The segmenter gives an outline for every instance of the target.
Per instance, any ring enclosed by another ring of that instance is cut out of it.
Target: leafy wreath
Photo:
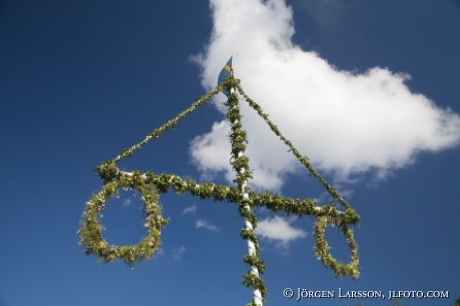
[[[133,173],[127,174],[119,174],[116,181],[109,182],[105,184],[100,192],[96,194],[87,202],[86,209],[83,215],[82,229],[78,232],[81,238],[80,245],[84,247],[88,255],[93,254],[97,255],[102,262],[114,262],[117,258],[120,259],[132,267],[141,260],[150,258],[154,252],[158,250],[161,245],[160,235],[162,226],[166,225],[169,221],[162,217],[162,208],[159,202],[158,192],[154,186],[143,180],[139,171],[134,171]],[[103,211],[107,200],[115,195],[120,188],[139,191],[142,195],[142,199],[144,203],[145,223],[144,225],[147,229],[147,234],[139,244],[131,246],[118,246],[109,244],[102,236],[102,232],[104,228],[99,221],[99,216]]]
[[[325,238],[325,232],[328,225],[334,226],[337,225],[336,221],[327,216],[318,217],[315,227],[314,237],[316,241],[315,251],[317,255],[322,261],[324,265],[331,268],[334,272],[336,276],[344,276],[349,275],[356,279],[359,277],[359,262],[358,247],[354,237],[354,232],[345,225],[347,224],[338,225],[339,228],[346,238],[349,247],[351,252],[351,260],[349,264],[344,264],[336,260],[330,253],[330,247]]]

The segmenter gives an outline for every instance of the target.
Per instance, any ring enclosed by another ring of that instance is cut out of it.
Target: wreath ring
[[[334,220],[329,216],[318,216],[318,219],[315,225],[315,230],[314,235],[316,242],[315,251],[319,259],[321,259],[323,264],[333,270],[336,276],[340,276],[351,275],[353,279],[357,279],[359,276],[359,262],[358,245],[355,239],[353,229],[348,228],[346,224]],[[351,252],[351,261],[347,265],[336,260],[329,252],[331,248],[325,238],[325,232],[328,225],[331,226],[338,225],[339,230],[344,234]]]
[[[121,260],[132,267],[138,262],[142,260],[151,258],[161,245],[161,228],[168,223],[168,220],[164,219],[162,215],[162,208],[159,202],[159,196],[156,187],[151,183],[147,183],[137,172],[127,174],[118,176],[118,180],[106,183],[100,192],[94,195],[86,204],[86,208],[83,214],[82,225],[78,232],[80,239],[79,244],[84,247],[87,255],[97,255],[102,262],[113,262],[117,259]],[[144,226],[147,228],[147,234],[138,245],[132,245],[118,246],[109,244],[103,237],[102,232],[104,228],[99,220],[99,216],[104,210],[106,201],[110,198],[114,196],[119,188],[139,191],[142,195],[142,201],[144,202],[145,222]]]

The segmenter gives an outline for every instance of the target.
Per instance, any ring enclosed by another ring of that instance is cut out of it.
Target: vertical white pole
[[[263,301],[261,291],[258,289],[253,289],[253,300],[256,305],[263,306]],[[256,253],[256,247],[253,241],[248,238],[247,240],[248,248],[248,252],[250,256]],[[247,182],[246,180],[242,182],[241,191],[243,195],[243,199],[249,199],[249,195],[247,191]],[[245,229],[253,231],[254,227],[252,223],[245,217]],[[251,273],[260,278],[260,274],[258,268],[255,266],[251,266]],[[244,155],[243,151],[239,151],[237,154],[238,159]],[[241,174],[245,173],[245,171],[249,171],[249,169],[241,168],[240,171]],[[245,205],[245,209],[251,212],[251,208],[249,205]],[[236,90],[232,87],[230,91],[232,95]]]
[[[261,293],[259,289],[254,289],[253,294],[254,298],[254,304],[262,306],[263,302]],[[256,253],[256,248],[254,243],[251,239],[247,239],[248,249],[249,256],[250,255],[252,255]],[[247,182],[245,181],[242,186],[243,198],[248,200],[249,196],[246,190],[246,186]],[[254,230],[253,224],[246,218],[245,219],[245,228],[248,230]],[[258,277],[260,277],[260,275],[257,267],[255,266],[251,266],[251,273],[252,273]],[[245,209],[247,209],[250,213],[251,211],[251,207],[247,205],[246,204]],[[240,170],[243,174],[244,172],[244,168]],[[242,154],[242,152],[238,152],[241,153],[240,157]]]

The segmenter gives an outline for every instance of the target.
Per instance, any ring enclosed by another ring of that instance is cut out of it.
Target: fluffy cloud
[[[192,215],[196,213],[197,207],[196,205],[191,205],[193,206],[190,206],[184,209],[181,214],[184,215]]]
[[[212,231],[217,231],[219,230],[218,227],[213,224],[209,223],[208,221],[202,220],[197,220],[196,223],[196,228],[198,229],[203,228]]]
[[[174,248],[171,252],[171,255],[174,260],[178,262],[181,261],[182,258],[186,251],[186,248],[183,246],[182,246],[178,248]]]
[[[132,204],[132,200],[129,198],[123,200],[123,205],[126,206],[130,206]]]
[[[460,138],[460,117],[448,109],[441,109],[425,96],[410,91],[405,82],[410,77],[406,74],[395,73],[385,68],[374,67],[363,73],[358,73],[338,70],[314,52],[306,52],[291,41],[294,31],[292,11],[283,0],[252,1],[244,0],[210,0],[214,23],[213,32],[205,52],[196,58],[203,69],[202,84],[208,90],[216,85],[217,76],[231,54],[235,55],[235,72],[248,94],[264,108],[272,120],[303,154],[309,157],[316,166],[335,175],[336,180],[346,181],[353,175],[373,171],[376,178],[384,178],[387,173],[412,163],[419,152],[426,151],[434,152],[457,145]],[[284,175],[295,171],[297,164],[277,138],[273,136],[262,120],[245,104],[242,108],[244,125],[248,133],[249,143],[247,151],[254,173],[253,187],[278,190],[282,187]],[[224,120],[215,123],[209,133],[196,137],[191,144],[191,154],[196,165],[206,174],[222,170],[230,181],[233,177],[229,163],[228,122]],[[223,112],[223,95],[216,105]]]
[[[289,242],[291,242],[296,239],[301,238],[306,236],[306,234],[303,230],[294,228],[291,224],[294,220],[293,218],[284,218],[276,216],[271,219],[269,218],[263,220],[259,222],[256,228],[256,234],[263,238],[275,241],[279,246],[287,246]]]

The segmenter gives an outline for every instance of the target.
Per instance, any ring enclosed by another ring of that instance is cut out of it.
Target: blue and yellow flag
[[[221,71],[218,78],[218,85],[220,85],[229,75],[233,74],[233,69],[232,64],[233,66],[233,55],[228,61],[227,63]],[[226,90],[222,92],[228,97],[230,94],[230,92]]]

